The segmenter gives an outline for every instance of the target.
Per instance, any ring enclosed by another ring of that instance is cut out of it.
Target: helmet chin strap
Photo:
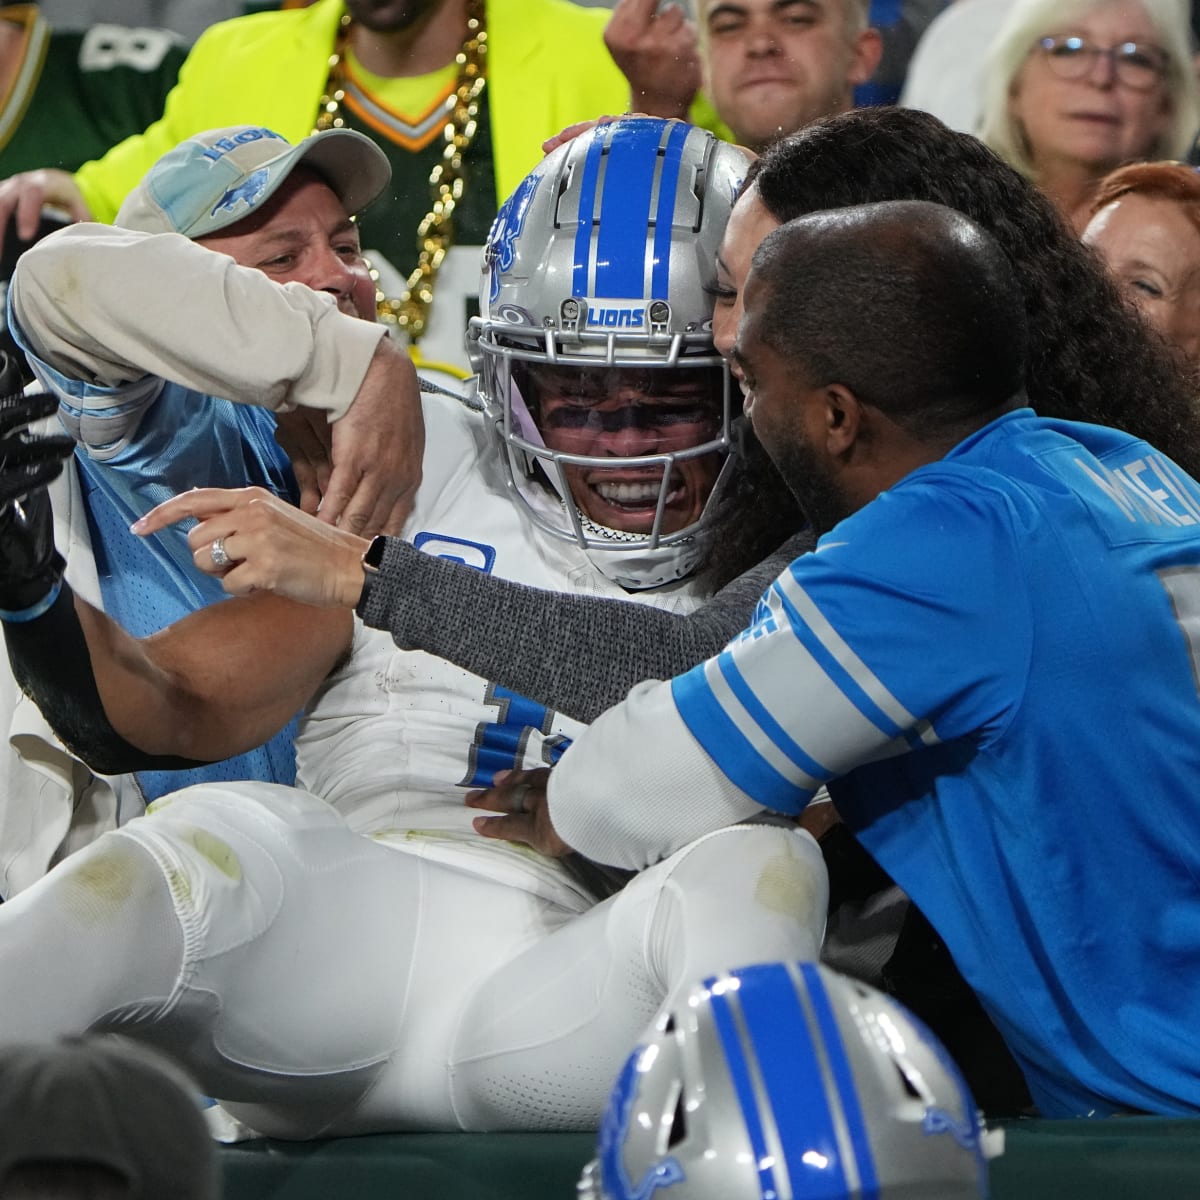
[[[629,549],[611,551],[590,547],[584,551],[600,572],[623,588],[633,591],[649,589],[671,583],[690,575],[699,564],[703,552],[694,537],[680,542],[645,550]]]
[[[585,551],[592,562],[604,575],[628,590],[642,590],[665,585],[690,575],[701,566],[706,548],[702,538],[694,535],[656,548],[638,549],[630,543],[649,540],[646,536],[615,530],[592,521],[576,506],[584,531],[602,538],[611,539],[624,548],[610,550],[590,545]],[[698,532],[706,528],[710,514],[727,484],[733,469],[734,453],[730,453],[723,464],[699,518],[694,527]]]

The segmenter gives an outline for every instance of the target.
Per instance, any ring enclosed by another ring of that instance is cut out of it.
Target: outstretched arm
[[[344,613],[303,608],[277,597],[263,596],[211,606],[146,639],[133,639],[105,615],[63,588],[49,608],[32,620],[4,621],[4,635],[16,679],[39,707],[65,744],[98,772],[108,775],[136,769],[180,767],[218,760],[252,749],[274,735],[306,703],[349,646],[350,622]]]
[[[389,630],[399,647],[434,653],[521,694],[530,696],[580,721],[591,722],[642,680],[672,678],[717,653],[748,624],[764,591],[794,558],[813,547],[808,533],[795,535],[771,556],[723,588],[697,610],[684,614],[622,600],[550,592],[502,580],[453,562],[432,558],[399,539],[388,539],[379,572],[363,595],[357,610],[367,625]]]
[[[367,578],[361,558],[369,542],[318,525],[260,488],[234,491],[203,489],[183,494],[159,506],[134,528],[147,535],[188,516],[201,520],[187,535],[199,569],[224,576],[225,589],[238,596],[266,588],[311,605],[354,606],[369,626],[389,630],[400,648],[425,650],[582,721],[590,721],[623,698],[633,685],[647,678],[671,678],[716,653],[750,622],[760,596],[790,562],[813,546],[811,534],[796,534],[763,562],[726,586],[698,610],[683,615],[628,601],[551,592],[499,579],[458,563],[431,557],[402,540],[389,538],[377,574]],[[208,549],[219,537],[234,566],[215,568]]]

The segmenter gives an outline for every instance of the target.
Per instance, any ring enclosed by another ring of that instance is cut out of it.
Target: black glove
[[[60,472],[64,461],[73,453],[74,441],[65,435],[40,436],[29,433],[28,425],[56,412],[58,400],[49,394],[2,394],[15,383],[19,388],[19,374],[7,358],[0,367],[0,609],[12,613],[27,611],[49,595],[61,579],[65,563],[54,547],[52,513],[46,487]]]

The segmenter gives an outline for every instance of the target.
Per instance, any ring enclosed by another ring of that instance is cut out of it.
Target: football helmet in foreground
[[[661,1016],[626,1064],[615,1085],[599,1134],[596,1159],[586,1168],[578,1189],[584,1200],[649,1200],[661,1189],[664,1200],[975,1200],[988,1195],[980,1119],[964,1080],[937,1039],[900,1004],[873,988],[815,964],[771,963],[735,970],[696,987],[674,1010]]]

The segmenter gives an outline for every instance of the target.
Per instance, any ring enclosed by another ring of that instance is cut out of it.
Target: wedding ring
[[[219,537],[213,541],[210,547],[210,558],[213,566],[217,568],[223,568],[228,566],[232,561],[225,548],[223,537]]]
[[[512,805],[512,813],[525,813],[529,811],[527,800],[532,790],[532,786],[527,783],[522,783],[513,788],[510,793],[510,801]]]

